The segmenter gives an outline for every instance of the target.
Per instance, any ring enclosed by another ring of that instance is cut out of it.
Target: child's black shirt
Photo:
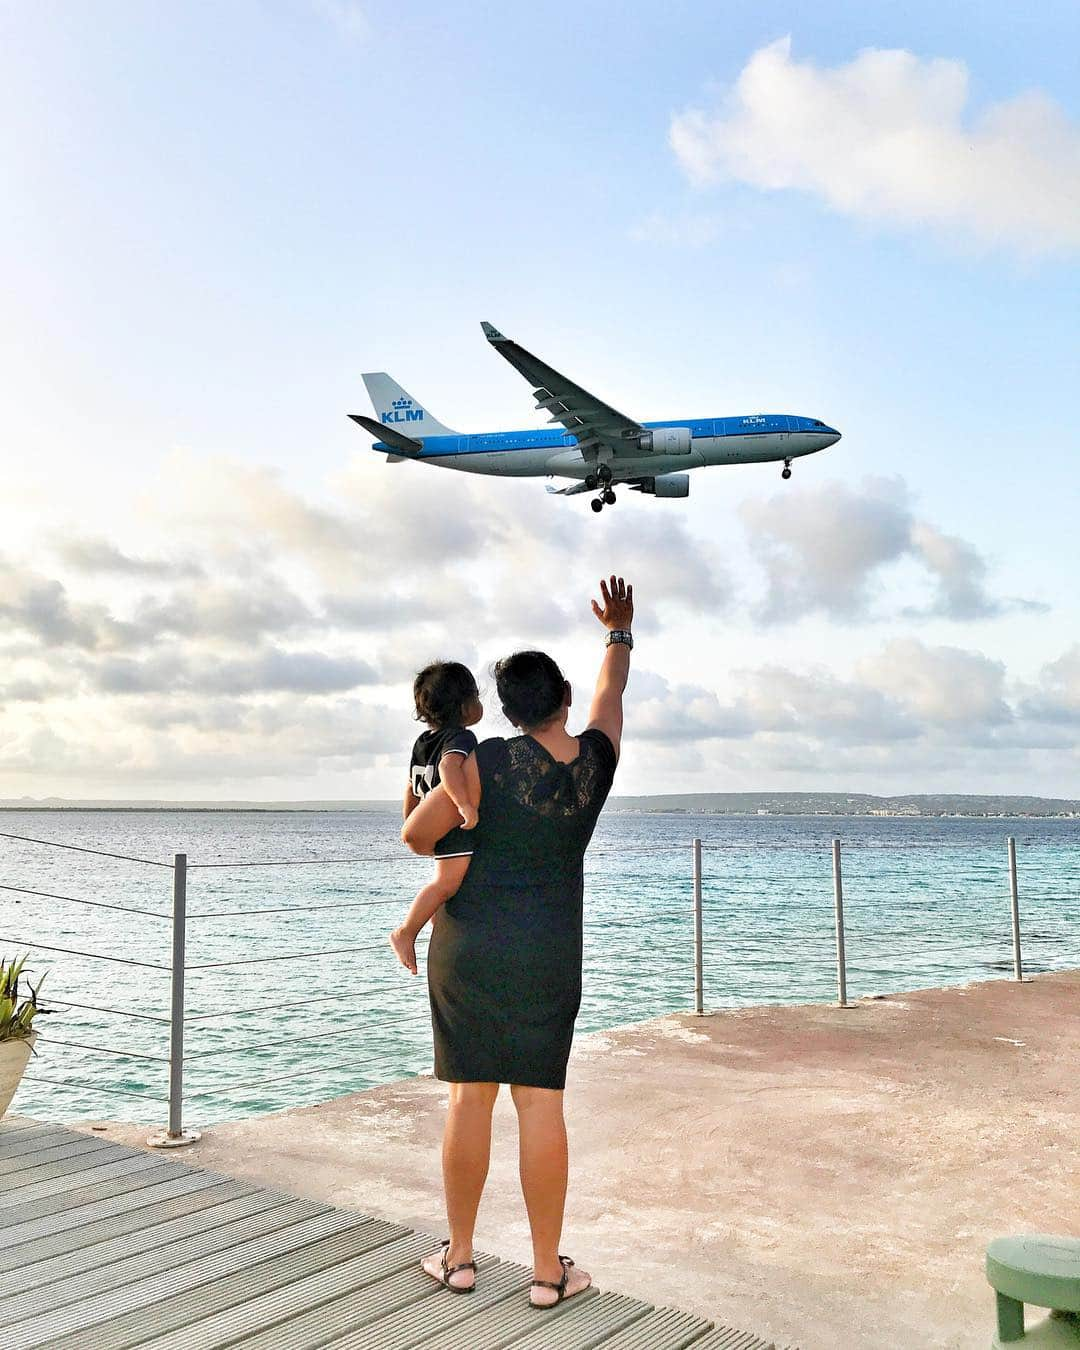
[[[467,756],[474,751],[477,745],[477,739],[473,732],[461,726],[450,726],[442,728],[427,730],[418,737],[412,749],[410,767],[410,781],[414,795],[421,800],[440,782],[439,765],[443,756],[448,753],[455,753]]]

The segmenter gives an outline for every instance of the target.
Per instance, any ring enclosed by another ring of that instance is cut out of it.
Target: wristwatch
[[[632,633],[628,630],[610,630],[608,633],[605,646],[610,646],[617,643],[625,645],[632,650],[634,645]]]

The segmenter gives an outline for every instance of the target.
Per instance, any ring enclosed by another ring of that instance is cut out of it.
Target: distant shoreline
[[[704,793],[612,798],[608,808],[611,813],[634,815],[676,815],[685,817],[728,818],[989,819],[1080,819],[1080,800],[985,794],[920,794],[889,796],[849,793]],[[395,800],[226,801],[90,800],[47,798],[0,801],[0,813],[22,812],[26,813],[223,814],[255,814],[398,813],[401,805]]]

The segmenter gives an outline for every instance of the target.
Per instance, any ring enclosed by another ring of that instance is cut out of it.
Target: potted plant
[[[4,1115],[18,1086],[34,1046],[36,1035],[31,1027],[36,1014],[52,1011],[40,1007],[37,999],[44,975],[35,988],[22,974],[27,956],[9,962],[0,957],[0,1119]],[[21,995],[19,985],[22,976],[28,993]]]

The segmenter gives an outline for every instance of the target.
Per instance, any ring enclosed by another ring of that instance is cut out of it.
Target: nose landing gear
[[[603,509],[604,505],[613,506],[616,502],[616,496],[613,490],[609,486],[605,486],[598,496],[590,504],[593,511],[598,513]]]
[[[791,457],[784,459],[784,467],[781,475],[784,480],[790,479],[792,475],[791,464]]]

